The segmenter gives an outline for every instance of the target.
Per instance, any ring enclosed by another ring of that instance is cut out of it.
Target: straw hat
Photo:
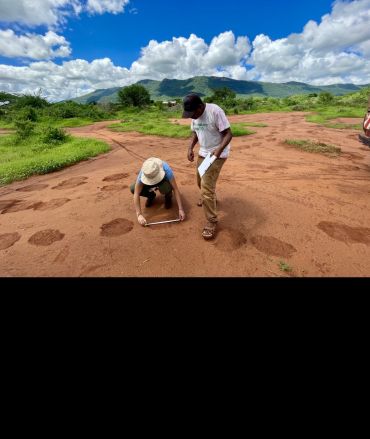
[[[142,170],[141,179],[142,183],[146,185],[155,185],[162,181],[165,176],[165,172],[163,168],[163,163],[160,159],[152,157],[145,161],[142,167],[141,172]]]

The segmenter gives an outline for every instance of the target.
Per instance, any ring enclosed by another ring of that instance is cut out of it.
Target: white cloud
[[[106,58],[89,62],[77,59],[58,65],[52,62],[33,62],[29,66],[19,67],[0,65],[0,89],[12,92],[26,92],[35,91],[41,87],[51,100],[61,100],[87,93],[96,89],[128,85],[143,79],[154,79],[161,80],[165,78],[184,79],[195,76],[207,75],[229,77],[237,79],[279,82],[296,81],[314,84],[349,83],[359,84],[370,83],[370,0],[356,0],[350,1],[336,0],[330,14],[325,15],[319,23],[309,21],[301,32],[273,41],[269,36],[261,34],[256,37],[251,46],[247,37],[236,37],[231,31],[215,36],[209,44],[195,34],[191,34],[189,38],[179,37],[160,42],[153,40],[142,50],[140,56],[129,69],[114,65],[110,59]],[[57,38],[64,38],[54,34],[54,39],[45,42],[45,57],[50,58],[59,50],[64,50],[66,54],[69,49],[68,43]],[[104,2],[107,9],[109,3],[113,6],[112,2]],[[15,34],[9,37],[17,40]]]
[[[292,34],[285,38],[273,41],[266,35],[258,35],[253,42],[253,51],[249,61],[253,66],[254,78],[264,81],[283,82],[292,80],[317,84],[326,84],[340,82],[370,83],[370,0],[362,0],[346,1],[338,0],[334,3],[332,13],[324,16],[319,24],[313,21],[308,21],[301,34]]]
[[[186,78],[196,75],[207,75],[230,76],[239,79],[245,74],[245,68],[239,65],[248,54],[250,47],[247,38],[237,38],[229,31],[213,39],[210,45],[206,44],[204,40],[192,34],[188,39],[182,37],[160,43],[152,41],[142,51],[141,57],[129,69],[116,66],[107,58],[96,60],[90,63],[81,59],[65,62],[60,66],[52,62],[34,62],[25,67],[20,67],[0,65],[0,89],[12,92],[29,92],[42,88],[45,93],[51,100],[60,100],[78,96],[97,89],[128,85],[147,78],[162,79],[166,77],[181,78]]]
[[[9,1],[5,0],[0,2],[0,21],[11,23],[15,22],[21,24],[31,26],[45,25],[49,27],[55,26],[65,21],[65,17],[72,14],[79,14],[82,9],[81,2],[77,0],[13,0]]]
[[[124,12],[125,7],[129,2],[129,0],[9,0],[1,0],[0,5],[0,22],[24,24],[31,27],[35,26],[44,25],[51,28],[65,23],[68,16],[74,15],[78,15],[84,12],[92,14],[98,14],[111,13],[116,14]]]
[[[240,37],[236,39],[233,33],[230,31],[221,34],[213,39],[210,45],[207,45],[205,41],[192,33],[188,39],[183,37],[175,38],[170,41],[158,42],[153,40],[142,50],[140,58],[132,64],[131,72],[135,77],[156,79],[173,78],[182,79],[194,76],[223,74],[223,76],[232,75],[235,68],[241,65],[248,55],[250,49],[249,40],[245,37]]]
[[[71,54],[71,50],[69,44],[63,36],[58,35],[52,31],[48,31],[45,35],[28,34],[19,36],[15,34],[13,30],[0,30],[0,55],[6,57],[19,57],[35,59],[49,59],[59,57],[67,57]]]
[[[32,63],[28,66],[16,67],[17,66],[0,65],[0,90],[17,93],[31,93],[37,91],[40,87],[46,96],[51,100],[56,101],[70,98],[87,93],[96,89],[102,89],[117,86],[123,86],[132,82],[130,76],[129,71],[125,68],[114,66],[110,59],[106,58],[89,62],[79,59],[65,62],[60,66],[51,61],[37,62]]]
[[[87,11],[91,13],[95,13],[100,14],[106,13],[106,12],[115,14],[122,13],[125,7],[129,2],[129,0],[88,0],[87,5]]]

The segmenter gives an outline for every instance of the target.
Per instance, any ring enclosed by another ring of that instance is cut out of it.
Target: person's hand
[[[215,150],[212,155],[216,157],[217,159],[220,158],[221,153],[217,150]]]
[[[138,221],[140,225],[144,226],[148,223],[147,222],[144,216],[143,215],[139,215],[138,217]]]
[[[194,151],[191,149],[189,149],[188,152],[188,160],[191,162],[195,161],[194,160]]]
[[[186,216],[184,210],[180,209],[179,212],[179,219],[182,221],[184,221]]]

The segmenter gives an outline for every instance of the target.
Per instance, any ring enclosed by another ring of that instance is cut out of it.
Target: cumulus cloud
[[[102,89],[117,86],[123,86],[132,83],[128,69],[115,66],[110,59],[105,58],[89,62],[79,59],[64,62],[62,65],[58,65],[51,61],[34,62],[27,66],[19,66],[0,65],[0,90],[6,91],[12,93],[31,93],[41,88],[46,96],[53,101],[57,101],[74,97],[87,93],[96,89]]]
[[[59,57],[65,58],[71,54],[71,50],[69,44],[63,36],[58,35],[52,31],[48,31],[45,35],[32,34],[20,35],[16,35],[13,30],[0,30],[0,55],[6,57],[19,57],[35,59],[49,59]]]
[[[252,43],[253,51],[249,61],[254,66],[253,71],[254,78],[265,81],[281,82],[287,80],[293,80],[318,84],[343,83],[347,82],[370,83],[370,0],[355,0],[350,2],[341,0],[337,0],[333,5],[332,13],[323,16],[320,24],[310,20],[300,34],[292,34],[285,38],[273,41],[264,34],[258,35]]]
[[[230,31],[221,34],[213,39],[209,45],[202,39],[192,33],[188,39],[183,37],[175,38],[170,41],[159,42],[152,40],[141,52],[141,57],[133,63],[130,71],[135,77],[157,79],[172,78],[183,79],[193,76],[223,74],[223,76],[232,75],[235,68],[242,65],[249,53],[250,49],[249,41],[247,37],[239,37],[236,39],[234,33]]]
[[[116,14],[124,12],[125,7],[129,2],[129,0],[13,0],[9,1],[5,0],[0,2],[0,21],[10,23],[18,23],[32,27],[42,25],[53,27],[65,23],[68,16],[74,15],[78,15],[84,12],[92,14],[98,14],[111,13]]]
[[[115,14],[122,13],[125,7],[129,2],[129,0],[88,0],[87,5],[87,11],[91,13],[95,13],[100,14],[106,13],[106,12]]]
[[[298,81],[316,85],[338,83],[348,83],[361,84],[370,83],[370,0],[338,0],[333,3],[332,13],[324,15],[320,22],[309,21],[300,33],[292,34],[284,38],[273,40],[267,35],[258,35],[251,44],[246,36],[237,37],[230,31],[215,36],[210,43],[192,33],[189,38],[179,37],[160,42],[153,40],[141,50],[140,57],[128,68],[115,66],[110,59],[106,58],[93,61],[75,60],[58,65],[52,62],[35,62],[23,67],[0,65],[0,89],[16,92],[25,92],[34,91],[41,87],[51,100],[61,100],[77,96],[97,89],[128,85],[143,79],[154,79],[161,80],[165,78],[184,79],[195,76],[223,76],[235,79],[254,80],[277,82]],[[69,45],[54,33],[49,43],[45,42],[46,57],[50,58],[61,49],[68,53]],[[114,8],[123,7],[129,2],[99,1],[114,14]],[[12,38],[18,41],[15,35],[9,34],[7,38]],[[20,43],[19,53],[23,50]],[[63,0],[58,0],[61,5]]]
[[[72,14],[79,14],[82,10],[82,5],[80,1],[76,0],[13,0],[9,1],[0,1],[0,21],[10,23],[14,22],[30,26],[45,25],[49,27],[55,26],[65,21],[65,17]]]
[[[33,62],[28,66],[18,67],[14,66],[0,65],[0,89],[10,92],[23,93],[42,88],[45,93],[52,100],[59,100],[71,98],[98,89],[129,85],[142,79],[187,78],[197,75],[209,75],[234,77],[239,80],[245,73],[245,68],[241,65],[248,55],[250,48],[248,39],[244,37],[236,38],[232,32],[226,32],[214,38],[208,46],[202,38],[192,35],[187,39],[182,37],[159,43],[153,40],[142,50],[141,57],[133,63],[130,69],[116,66],[107,58],[95,60],[90,63],[81,59],[64,62],[60,66],[52,62]]]

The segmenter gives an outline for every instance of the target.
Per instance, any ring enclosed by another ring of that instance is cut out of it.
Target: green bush
[[[17,114],[17,119],[22,120],[28,120],[32,122],[37,122],[38,118],[38,116],[36,112],[33,107],[27,106],[19,110]]]
[[[65,142],[68,138],[69,137],[67,133],[63,129],[54,127],[47,127],[45,131],[41,137],[43,142],[46,143],[50,143],[57,144]]]
[[[65,102],[55,103],[45,110],[44,114],[47,116],[52,117],[56,119],[65,119],[82,118],[96,120],[109,119],[110,114],[100,105],[94,104],[81,104],[71,101],[67,101]]]
[[[35,128],[35,124],[29,120],[27,120],[17,119],[14,124],[16,129],[16,140],[18,141],[23,140],[30,136],[32,134],[33,134]]]
[[[17,99],[15,104],[17,108],[29,107],[36,108],[42,108],[46,107],[50,105],[48,101],[37,95],[29,95],[25,94]]]
[[[305,111],[306,109],[306,107],[305,106],[301,104],[296,104],[298,105],[294,105],[292,108],[293,111]]]
[[[327,92],[323,92],[319,94],[319,103],[324,105],[332,103],[334,101],[334,97],[331,93]]]

